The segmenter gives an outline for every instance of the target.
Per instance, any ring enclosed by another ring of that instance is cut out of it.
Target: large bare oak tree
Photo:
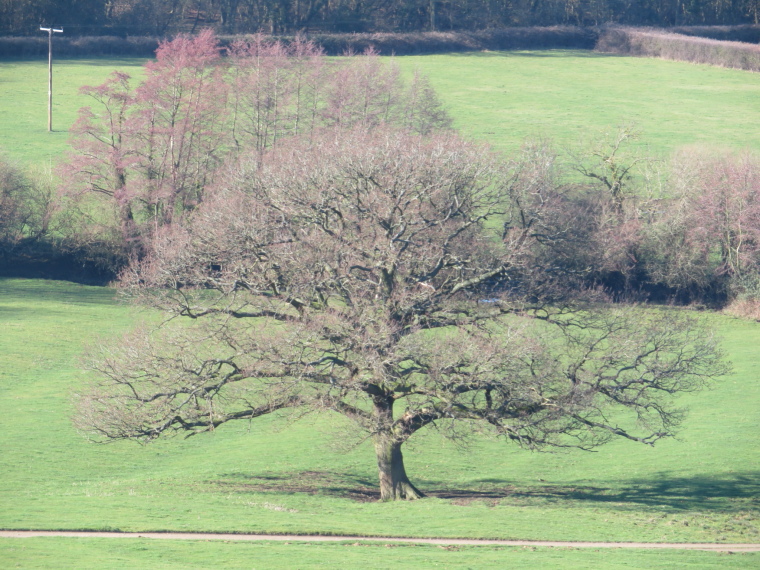
[[[373,131],[329,131],[307,141],[294,139],[248,161],[242,158],[224,171],[186,224],[165,226],[155,236],[145,257],[133,263],[121,277],[121,289],[136,302],[166,312],[161,326],[141,329],[93,352],[92,366],[99,374],[79,401],[77,423],[99,438],[148,440],[173,433],[210,431],[231,420],[249,420],[286,408],[316,409],[347,416],[372,439],[376,452],[382,501],[423,497],[406,475],[401,446],[418,430],[436,428],[451,437],[480,430],[530,447],[559,446],[594,447],[617,435],[648,444],[671,434],[683,415],[673,401],[678,393],[697,389],[725,370],[711,335],[683,311],[600,307],[589,294],[583,303],[568,272],[537,261],[551,258],[541,252],[561,245],[571,234],[554,177],[551,156],[534,147],[513,163],[501,164],[484,149],[447,134],[425,138],[379,127]]]

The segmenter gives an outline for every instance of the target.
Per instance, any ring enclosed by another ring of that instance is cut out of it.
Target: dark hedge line
[[[760,71],[760,45],[733,41],[723,41],[709,38],[689,36],[656,29],[646,29],[615,27],[608,27],[601,33],[595,49],[602,52],[636,56],[653,57],[733,68],[751,71]]]
[[[109,265],[106,251],[94,251],[53,240],[44,239],[10,246],[0,243],[0,278],[36,278],[68,281],[90,285],[106,285],[117,278],[118,265]]]
[[[546,49],[596,49],[603,51],[665,57],[675,51],[675,47],[665,48],[664,38],[669,45],[682,45],[685,40],[676,40],[678,34],[696,39],[705,38],[722,41],[760,43],[760,26],[743,25],[739,26],[700,26],[645,30],[625,27],[587,28],[569,26],[500,28],[473,32],[364,33],[348,34],[313,34],[308,37],[322,46],[328,55],[340,55],[350,51],[360,53],[371,47],[383,54],[408,55],[487,50]],[[70,37],[61,36],[54,39],[54,52],[57,57],[92,57],[97,56],[152,57],[161,39],[156,37],[132,37],[102,36]],[[43,56],[47,54],[47,36],[37,37],[0,37],[0,57],[24,57]],[[699,49],[689,48],[693,52],[711,53],[717,51],[717,43],[708,49],[703,42]],[[699,62],[726,65],[713,55],[704,55]],[[231,43],[239,36],[220,36],[223,46]],[[293,36],[279,36],[285,42]],[[645,42],[642,33],[649,34]]]
[[[59,57],[110,56],[153,57],[160,39],[153,37],[135,37],[125,38],[108,36],[62,37],[58,36],[54,38],[54,56]],[[48,50],[48,36],[38,37],[0,37],[0,57],[20,57],[47,56]]]
[[[597,33],[594,29],[566,26],[546,27],[505,28],[471,32],[376,33],[348,34],[322,34],[311,37],[331,55],[340,54],[348,51],[361,52],[368,48],[373,48],[384,54],[409,55],[484,50],[547,49],[569,48],[574,49],[592,49],[597,41]]]
[[[668,28],[670,32],[683,35],[700,37],[723,41],[727,41],[753,43],[760,43],[760,25],[738,25],[736,26],[683,26]]]
[[[597,31],[576,27],[559,26],[539,28],[506,28],[473,32],[374,33],[352,34],[316,34],[308,37],[322,46],[328,55],[340,55],[349,51],[360,53],[369,48],[373,48],[383,54],[407,55],[480,50],[537,49],[567,48],[578,49],[593,49],[597,39]],[[132,37],[124,38],[112,36],[66,38],[62,36],[54,38],[54,54],[59,57],[102,56],[152,57],[158,45],[159,37]],[[47,37],[0,37],[0,57],[25,57],[46,55],[48,50]],[[230,45],[237,36],[220,36],[222,45]],[[280,36],[281,40],[288,41],[292,36]]]

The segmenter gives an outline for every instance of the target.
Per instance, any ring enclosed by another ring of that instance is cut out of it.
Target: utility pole
[[[52,56],[52,33],[62,33],[64,29],[45,28],[40,26],[40,31],[47,31],[49,35],[49,69],[48,112],[48,132],[52,132]]]

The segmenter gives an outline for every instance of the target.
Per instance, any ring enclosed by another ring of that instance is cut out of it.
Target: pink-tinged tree
[[[105,204],[107,211],[113,209],[120,233],[125,244],[131,243],[138,236],[135,220],[135,205],[127,189],[128,173],[132,165],[133,155],[130,149],[129,114],[134,102],[129,83],[130,78],[128,74],[116,71],[102,84],[95,87],[85,86],[79,91],[92,98],[96,108],[88,107],[80,109],[78,118],[71,129],[70,151],[67,160],[60,169],[63,184],[61,189],[71,208],[75,209],[89,218]],[[106,223],[107,218],[101,215],[98,223]],[[95,195],[95,207],[89,198]]]
[[[320,125],[318,121],[318,111],[325,96],[325,86],[328,70],[323,51],[321,47],[299,35],[298,34],[288,47],[293,68],[293,111],[291,112],[292,134],[297,136],[303,133],[313,133]]]
[[[311,135],[328,126],[373,128],[384,123],[400,124],[424,135],[449,126],[449,120],[428,83],[418,75],[406,89],[394,65],[383,63],[374,53],[329,63],[315,44],[300,37],[287,44],[258,36],[233,44],[223,59],[216,37],[208,30],[195,37],[182,36],[161,44],[155,60],[146,65],[146,79],[132,92],[126,74],[115,73],[101,86],[83,88],[97,104],[82,110],[73,131],[72,152],[64,169],[64,192],[75,204],[85,202],[80,213],[98,212],[100,219],[91,219],[87,227],[120,235],[127,249],[138,253],[157,227],[180,221],[202,201],[206,187],[221,164],[253,149],[260,154],[291,136]],[[91,208],[92,200],[104,199],[108,208]],[[111,223],[105,217],[102,212],[113,212]]]
[[[386,65],[375,50],[369,49],[361,56],[351,56],[346,63],[333,71],[333,78],[327,97],[327,106],[325,110],[325,120],[329,126],[338,126],[342,128],[354,128],[359,127],[367,129],[383,124],[391,124],[397,121],[402,93],[402,84],[398,67],[392,62]]]
[[[250,40],[237,42],[230,49],[230,72],[233,89],[231,104],[233,111],[233,132],[237,149],[256,149],[259,153],[275,145],[283,138],[311,131],[318,126],[316,119],[318,110],[321,106],[327,77],[324,73],[324,60],[321,49],[313,43],[298,37],[290,44],[270,40],[258,34]]]
[[[760,166],[756,157],[749,154],[737,155],[708,156],[698,151],[682,152],[674,161],[670,184],[671,197],[658,203],[651,215],[652,219],[645,229],[644,246],[648,251],[647,269],[654,279],[658,279],[670,286],[697,296],[733,296],[746,293],[745,286],[755,280],[760,266]]]
[[[720,258],[719,273],[736,276],[749,272],[757,272],[760,252],[760,162],[749,154],[741,156],[726,156],[708,161],[700,170],[698,180],[698,195],[695,201],[694,219],[691,228],[695,235],[705,243],[713,243],[718,250]]]
[[[419,134],[427,134],[450,127],[450,120],[427,79],[417,72],[408,86],[402,81],[398,68],[393,62],[385,62],[373,51],[335,61],[327,62],[318,46],[299,37],[289,44],[271,40],[259,35],[247,41],[236,42],[230,49],[230,78],[234,87],[230,105],[233,111],[232,130],[237,150],[254,148],[261,153],[286,138],[303,134],[311,136],[321,128],[370,129],[389,124],[399,125]]]
[[[110,233],[119,234],[124,254],[140,252],[146,240],[157,227],[183,217],[201,201],[204,188],[213,172],[222,161],[229,145],[226,104],[228,86],[223,80],[222,62],[217,41],[209,31],[192,38],[180,37],[159,47],[156,60],[146,65],[146,78],[133,92],[127,74],[115,71],[103,85],[82,88],[82,92],[94,99],[95,105],[81,109],[77,121],[72,128],[71,151],[63,166],[61,191],[70,205],[70,212],[79,212],[84,234],[92,234],[92,240],[105,240]]]
[[[135,156],[133,168],[134,173],[127,181],[128,193],[144,204],[153,218],[165,224],[171,223],[175,216],[182,216],[194,208],[202,199],[204,189],[211,175],[221,162],[228,144],[227,105],[228,87],[225,83],[219,44],[212,32],[208,30],[194,37],[180,37],[160,45],[155,60],[146,64],[146,80],[136,89],[135,98],[136,110],[131,118],[132,150]]]
[[[400,123],[403,127],[417,134],[426,135],[439,130],[450,128],[452,123],[430,82],[427,77],[416,70],[411,81],[404,91],[401,97],[402,105]]]
[[[724,369],[713,341],[696,320],[676,311],[603,310],[591,304],[570,303],[561,278],[546,278],[547,267],[537,265],[535,252],[548,235],[561,240],[561,231],[548,232],[546,209],[552,189],[550,171],[542,163],[502,165],[485,149],[447,134],[424,139],[402,131],[323,131],[318,141],[291,139],[228,170],[185,226],[167,226],[155,237],[146,256],[131,265],[121,278],[121,290],[136,302],[165,311],[168,317],[159,328],[138,330],[93,353],[92,366],[99,377],[80,398],[76,422],[99,438],[149,440],[172,433],[209,431],[236,419],[249,421],[280,409],[309,409],[347,416],[374,445],[382,500],[413,499],[423,496],[407,476],[401,447],[419,430],[436,429],[454,439],[480,430],[529,447],[564,446],[593,447],[616,435],[648,444],[672,434],[682,415],[672,399],[681,392],[695,390]]]

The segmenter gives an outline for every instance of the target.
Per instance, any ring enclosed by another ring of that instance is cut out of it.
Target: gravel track
[[[6,530],[0,532],[0,538],[59,537],[98,538],[140,538],[186,540],[262,541],[297,542],[341,542],[350,541],[447,545],[467,545],[484,546],[489,545],[512,546],[589,548],[625,548],[697,550],[723,552],[760,552],[760,544],[682,543],[612,542],[576,542],[511,540],[490,540],[435,538],[370,537],[354,536],[298,535],[276,535],[254,534],[158,532],[142,532],[134,533],[86,531],[20,531]]]

